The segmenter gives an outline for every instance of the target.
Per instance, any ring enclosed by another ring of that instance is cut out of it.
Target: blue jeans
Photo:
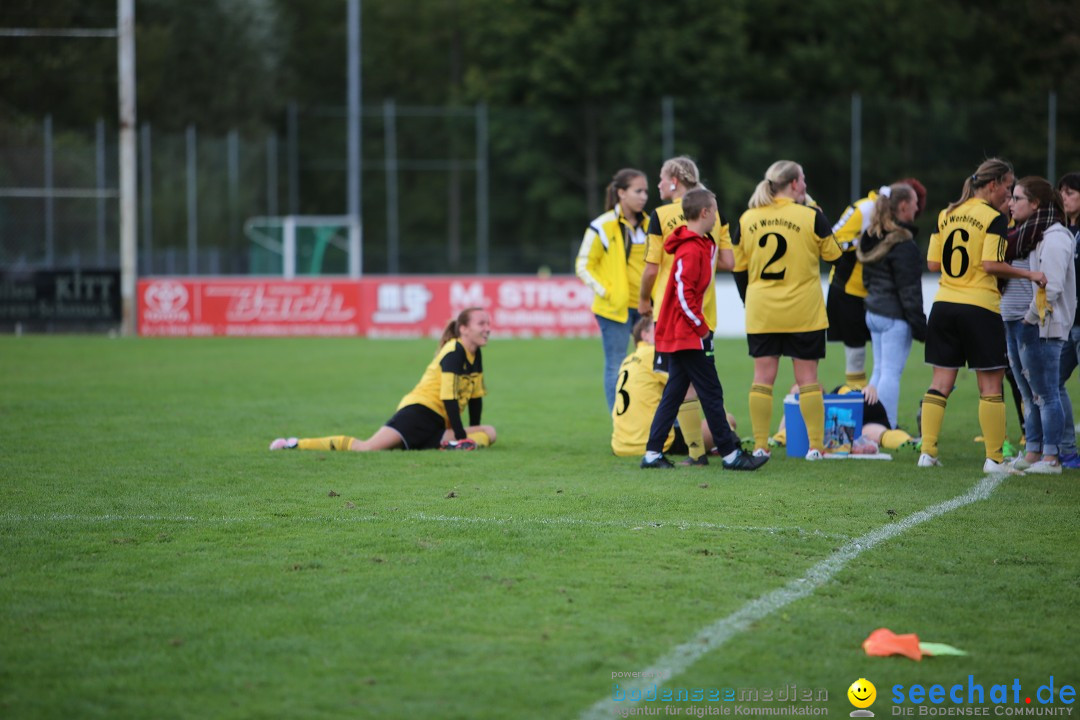
[[[1073,325],[1068,340],[1063,342],[1060,360],[1060,380],[1059,395],[1063,413],[1063,426],[1062,437],[1059,449],[1061,455],[1077,453],[1076,434],[1072,404],[1066,389],[1066,384],[1073,372],[1080,364],[1080,326]]]
[[[619,367],[628,353],[628,346],[633,326],[641,316],[636,309],[630,307],[628,321],[621,323],[596,315],[597,320],[601,334],[605,362],[603,380],[606,399],[609,414],[613,409],[615,402],[616,386]]]
[[[912,343],[912,333],[910,325],[904,320],[882,316],[866,311],[866,323],[871,336],[873,359],[873,370],[869,384],[876,387],[881,404],[885,408],[891,428],[897,428],[901,378]]]
[[[1006,326],[1007,345],[1014,376],[1024,398],[1026,452],[1047,455],[1058,455],[1064,424],[1064,415],[1059,391],[1060,385],[1060,364],[1063,342],[1059,339],[1040,339],[1038,327],[1018,321],[1007,321]]]

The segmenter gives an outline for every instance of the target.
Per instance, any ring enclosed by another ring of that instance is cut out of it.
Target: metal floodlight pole
[[[349,243],[349,276],[355,278],[361,275],[361,236],[362,230],[361,215],[362,209],[361,134],[361,9],[360,0],[348,0],[348,28],[347,79],[348,84],[347,141],[348,170],[347,189],[347,212],[350,218]]]
[[[134,23],[134,0],[117,0],[118,14],[117,30],[118,38],[119,108],[120,149],[119,166],[120,190],[120,254],[122,321],[121,331],[126,337],[136,333],[135,300],[136,270],[136,156],[136,101]]]

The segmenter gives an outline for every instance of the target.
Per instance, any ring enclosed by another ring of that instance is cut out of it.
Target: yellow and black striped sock
[[[1006,435],[1006,410],[1003,395],[980,395],[978,415],[980,428],[984,439],[986,457],[994,460],[999,463],[1003,462],[1003,445]]]
[[[704,447],[703,435],[701,426],[702,420],[702,413],[700,401],[696,398],[684,400],[680,407],[677,415],[681,432],[689,450],[689,457],[696,460],[705,454],[708,449]]]
[[[320,438],[307,438],[299,439],[297,447],[302,450],[321,450],[325,451],[346,450],[350,450],[354,438],[349,436],[332,436]]]
[[[773,385],[757,384],[751,384],[749,395],[749,409],[751,421],[751,427],[754,440],[755,449],[767,450],[771,421],[773,402]]]
[[[947,398],[938,391],[931,389],[923,396],[922,411],[922,452],[936,458],[938,454],[938,443],[945,413]]]
[[[800,409],[807,431],[810,449],[824,450],[824,403],[822,389],[819,382],[799,387],[800,396],[799,401]]]

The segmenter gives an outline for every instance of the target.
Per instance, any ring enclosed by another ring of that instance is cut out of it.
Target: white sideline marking
[[[658,677],[667,680],[682,673],[704,655],[718,648],[754,623],[793,602],[809,595],[829,581],[850,562],[866,551],[916,526],[951,511],[988,498],[1005,477],[1000,475],[985,476],[970,492],[924,509],[897,522],[881,527],[847,543],[834,553],[812,567],[801,577],[791,581],[783,587],[754,599],[732,614],[703,628],[691,639],[675,647],[640,673],[651,679],[647,682],[641,680],[619,685],[628,697],[632,689],[641,691],[655,683]],[[619,708],[625,709],[634,703],[627,701],[614,702],[609,695],[582,713],[582,719],[615,717]]]
[[[773,534],[793,533],[799,535],[847,541],[851,536],[804,529],[800,527],[726,525],[699,521],[609,521],[582,519],[571,517],[537,518],[493,517],[475,517],[432,515],[420,512],[405,516],[406,520],[452,524],[481,524],[502,525],[527,524],[624,528],[638,530],[672,527],[682,530],[693,528]],[[365,515],[345,516],[299,516],[293,517],[263,516],[237,517],[215,516],[200,518],[185,515],[173,516],[140,514],[134,515],[107,514],[97,515],[62,514],[55,513],[22,515],[12,514],[0,515],[0,522],[15,524],[38,522],[116,523],[121,522],[224,523],[262,522],[279,520],[309,522],[373,522],[401,519],[393,514],[378,516]]]

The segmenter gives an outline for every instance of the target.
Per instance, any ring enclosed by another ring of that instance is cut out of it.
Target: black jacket
[[[868,294],[865,300],[865,308],[869,312],[886,317],[905,320],[911,327],[914,340],[925,342],[927,329],[926,320],[923,310],[922,287],[922,270],[924,263],[921,253],[914,239],[917,228],[913,225],[901,224],[900,228],[881,238],[867,231],[862,235],[857,252],[859,261],[863,263],[863,278]]]

